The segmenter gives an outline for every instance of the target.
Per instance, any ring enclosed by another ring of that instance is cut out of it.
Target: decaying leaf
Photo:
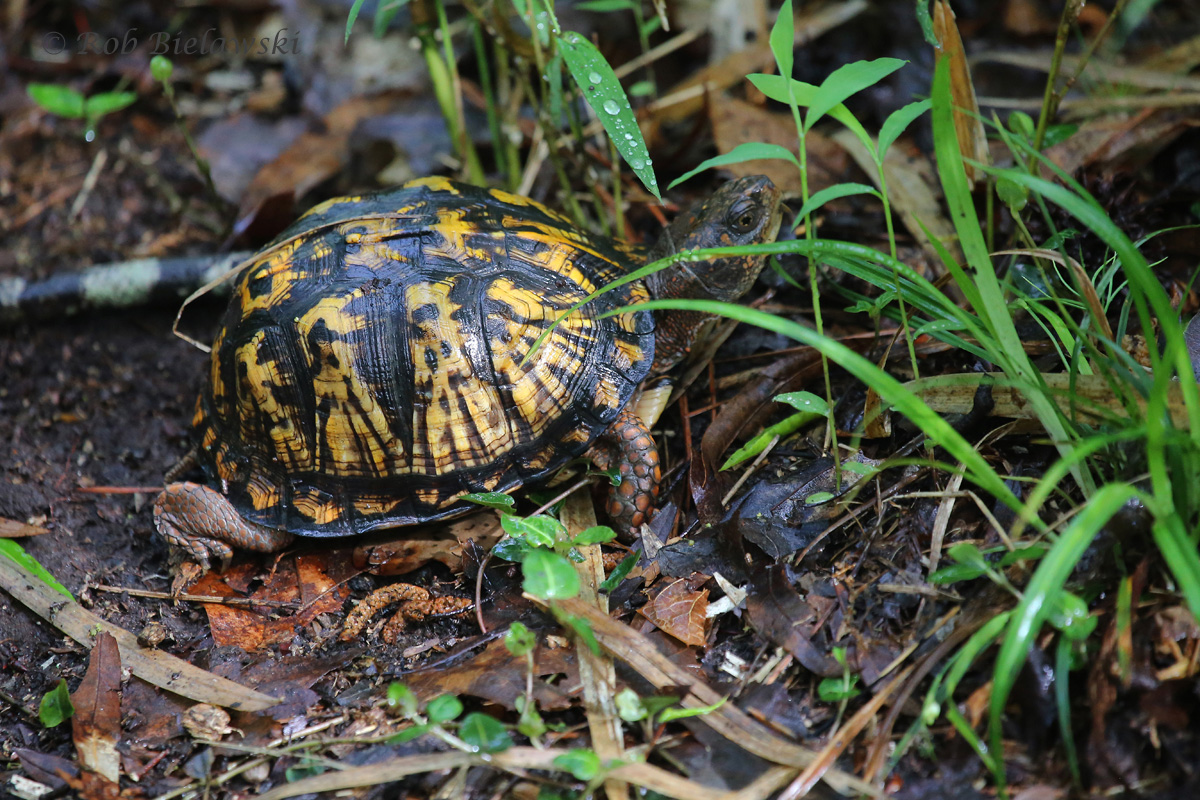
[[[192,738],[218,741],[224,736],[234,731],[229,725],[231,717],[228,712],[219,707],[208,704],[199,704],[189,707],[183,716],[183,725]]]
[[[20,538],[44,534],[48,532],[45,528],[20,522],[21,521],[0,517],[0,538]]]
[[[404,531],[384,541],[376,541],[355,547],[353,561],[356,568],[381,576],[390,576],[407,574],[433,561],[441,563],[455,572],[461,572],[463,549],[470,543],[474,543],[483,551],[490,549],[499,539],[503,532],[496,513],[489,511],[471,515],[434,530],[422,530],[416,534],[410,531]]]
[[[117,744],[121,729],[120,724],[121,712],[120,708],[121,662],[117,641],[111,634],[101,632],[97,637],[89,658],[88,668],[83,680],[71,697],[76,712],[72,718],[72,736],[81,766],[115,785],[120,778],[120,763]]]
[[[405,684],[424,700],[444,693],[475,696],[499,704],[514,711],[516,699],[524,694],[526,687],[526,660],[512,655],[501,640],[496,640],[470,659],[456,658],[452,664],[432,665],[405,675]],[[541,645],[534,651],[534,697],[540,710],[568,709],[574,700],[565,687],[579,687],[577,657],[572,648],[554,648]],[[547,678],[566,675],[566,680],[548,682]]]
[[[755,630],[790,653],[804,666],[816,674],[828,677],[842,675],[842,668],[832,656],[824,652],[825,648],[814,645],[812,638],[820,630],[817,615],[796,591],[789,579],[786,565],[778,565],[754,574],[746,605],[747,620]]]
[[[281,559],[261,587],[249,595],[245,592],[260,568],[252,563],[236,566],[223,574],[209,573],[192,589],[195,593],[227,597],[248,597],[265,603],[262,609],[212,603],[205,604],[214,640],[219,645],[237,645],[248,652],[290,639],[296,626],[309,625],[318,614],[340,614],[348,591],[346,582],[354,573],[344,551],[323,551]]]
[[[638,611],[664,632],[689,645],[701,646],[706,643],[711,621],[706,614],[708,606],[708,589],[696,590],[692,588],[690,579],[680,578],[669,584],[648,603]]]
[[[955,127],[967,177],[972,184],[981,176],[978,169],[970,161],[989,163],[989,154],[986,133],[984,129],[966,55],[953,12],[947,0],[936,0],[933,6],[934,30],[941,44],[941,50],[950,60],[950,81],[954,112]]]

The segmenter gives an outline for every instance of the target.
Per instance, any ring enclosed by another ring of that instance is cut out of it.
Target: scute
[[[632,253],[574,230],[566,219],[529,199],[432,178],[374,195],[332,200],[315,208],[286,231],[241,275],[212,356],[210,383],[200,399],[196,427],[202,462],[243,516],[253,521],[311,536],[344,535],[445,517],[461,510],[457,498],[469,491],[510,491],[576,457],[619,414],[651,367],[654,326],[648,311],[600,319],[604,311],[648,299],[641,283],[630,284],[600,297],[560,322],[528,364],[522,364],[537,337],[575,303],[627,272]]]

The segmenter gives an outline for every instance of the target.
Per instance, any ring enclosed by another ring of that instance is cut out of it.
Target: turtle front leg
[[[617,469],[621,482],[610,489],[606,509],[619,534],[636,534],[641,525],[648,521],[655,509],[660,488],[661,474],[657,449],[651,434],[644,422],[633,412],[626,408],[617,418],[588,452],[587,457],[601,470]]]
[[[168,542],[186,551],[207,572],[211,556],[216,556],[223,568],[228,565],[233,553],[232,547],[264,552],[275,552],[285,547],[293,538],[290,533],[248,521],[237,512],[224,495],[204,485],[188,482],[169,484],[155,501],[154,510],[155,527]]]

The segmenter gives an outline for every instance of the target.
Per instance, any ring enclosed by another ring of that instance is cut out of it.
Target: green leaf
[[[617,537],[615,532],[610,526],[594,526],[585,530],[572,540],[572,544],[581,546],[608,542],[613,540]]]
[[[81,93],[69,87],[55,84],[31,83],[27,85],[27,94],[41,108],[60,117],[77,119],[84,117],[84,98]]]
[[[577,9],[599,13],[611,12],[621,10],[632,10],[636,7],[633,0],[586,0],[575,5]]]
[[[640,551],[632,551],[616,566],[610,574],[598,587],[600,592],[606,593],[610,593],[616,589],[631,571],[638,561],[640,557]]]
[[[478,712],[472,712],[465,717],[460,724],[458,734],[462,740],[478,751],[486,753],[496,753],[509,749],[514,743],[508,730],[503,724],[491,716]]]
[[[581,591],[581,583],[575,568],[568,559],[552,551],[538,548],[530,551],[522,561],[523,583],[523,590],[533,596],[545,600],[574,598]]]
[[[493,556],[510,562],[517,563],[523,562],[525,558],[534,548],[523,538],[516,538],[510,537],[502,540],[495,545],[492,551]]]
[[[320,775],[326,771],[328,767],[318,764],[307,763],[296,766],[289,767],[285,769],[285,780],[290,783],[295,782]]]
[[[616,694],[614,698],[617,714],[623,721],[631,723],[646,718],[648,713],[640,698],[633,689],[626,687]]]
[[[50,587],[70,600],[75,600],[72,594],[47,570],[35,559],[31,556],[14,539],[0,538],[0,556],[4,556],[35,575]]]
[[[1039,560],[1049,551],[1046,547],[1038,545],[1023,547],[1005,553],[998,563],[999,568],[1005,568],[1020,561],[1033,560]]]
[[[829,412],[829,406],[826,399],[808,391],[799,391],[779,394],[773,398],[775,402],[783,403],[801,411],[827,416]]]
[[[841,677],[832,677],[824,678],[818,685],[818,694],[821,700],[828,702],[839,702],[858,696],[862,692],[855,686],[859,676],[850,674],[848,681]]]
[[[432,724],[440,724],[454,720],[463,712],[464,708],[460,699],[455,695],[446,693],[432,699],[426,707],[426,714]]]
[[[48,692],[42,697],[39,708],[39,719],[46,728],[53,728],[73,716],[75,710],[70,698],[70,694],[65,680],[60,679],[55,688]]]
[[[589,622],[586,618],[575,615],[563,615],[560,619],[561,623],[565,624],[572,629],[575,633],[584,643],[593,654],[597,655],[601,655],[602,651]]]
[[[1026,188],[1006,178],[999,178],[996,183],[996,192],[1000,200],[1005,203],[1013,214],[1019,214],[1026,206],[1029,194]]]
[[[891,113],[881,127],[876,148],[876,159],[881,164],[886,153],[894,142],[908,127],[917,118],[928,111],[931,107],[931,101],[927,99],[908,104]]]
[[[795,39],[793,7],[791,0],[785,0],[780,9],[776,20],[769,35],[769,45],[778,66],[780,75],[789,78],[793,75],[793,66]]]
[[[408,4],[409,0],[380,0],[373,21],[373,35],[377,38],[382,38],[386,33],[391,22],[403,7]],[[349,30],[349,24],[347,30],[347,38]]]
[[[770,426],[765,429],[728,457],[720,470],[730,469],[762,453],[776,436],[785,437],[825,415],[808,412],[801,412],[789,416],[780,422]]]
[[[830,501],[836,496],[833,492],[826,491],[816,492],[807,496],[804,500],[805,504],[811,506],[821,504]]]
[[[130,105],[137,100],[137,94],[133,92],[109,92],[92,96],[86,99],[84,109],[84,114],[87,119],[95,121],[105,115],[122,109]]]
[[[547,727],[538,710],[535,702],[528,701],[524,695],[520,695],[515,698],[514,703],[519,713],[519,717],[516,727],[517,731],[531,739],[535,739],[546,733]]]
[[[820,118],[847,99],[862,90],[875,84],[908,63],[899,59],[885,57],[869,61],[860,61],[846,64],[838,68],[825,79],[812,99],[805,122],[806,129],[811,129]]]
[[[428,724],[416,724],[402,730],[387,739],[388,744],[403,744],[414,740],[427,733],[431,726]]]
[[[967,580],[973,580],[986,574],[986,570],[961,564],[956,564],[943,567],[930,574],[928,582],[934,585],[946,585]]]
[[[486,507],[507,510],[511,510],[515,505],[515,500],[511,495],[498,492],[483,492],[481,493],[470,493],[463,495],[460,499]]]
[[[419,707],[419,702],[414,692],[403,683],[393,682],[388,685],[386,700],[389,707],[398,711],[405,717],[409,717],[415,714]]]
[[[668,188],[671,189],[702,171],[713,168],[750,161],[774,159],[786,160],[799,167],[799,163],[795,155],[788,148],[775,144],[755,142],[741,143],[727,153],[706,160],[693,169],[671,182]]]
[[[826,203],[842,197],[865,194],[880,197],[879,193],[874,187],[859,183],[847,182],[827,187],[813,194],[796,215],[797,226],[803,223],[805,218]]]
[[[726,703],[728,698],[723,698],[708,706],[696,708],[668,707],[662,710],[659,714],[657,719],[661,724],[675,720],[708,714],[716,710]]]
[[[521,621],[514,621],[505,635],[504,640],[505,646],[512,655],[519,657],[524,656],[531,652],[536,647],[536,636]]]
[[[976,545],[969,543],[957,543],[947,549],[947,555],[957,563],[987,572],[988,565],[984,556]]]
[[[511,536],[524,539],[531,545],[535,547],[552,547],[565,536],[565,529],[559,521],[546,515],[539,515],[531,517],[522,517],[506,514],[501,517],[502,528]]]
[[[601,763],[599,758],[591,749],[580,748],[570,750],[556,757],[553,761],[553,765],[569,773],[578,780],[586,782],[592,780],[600,773]]]
[[[1084,600],[1074,593],[1063,590],[1052,607],[1048,620],[1051,625],[1073,641],[1081,641],[1087,638],[1094,630],[1098,623],[1098,619],[1090,614],[1087,604]]]
[[[645,97],[652,96],[656,90],[655,84],[652,81],[646,80],[636,82],[629,87],[628,94],[632,97]]]
[[[747,76],[748,80],[768,97],[782,103],[790,105],[787,82],[779,75],[752,74]],[[874,152],[875,146],[872,138],[853,114],[843,104],[838,104],[824,112],[848,128],[863,144],[869,152]],[[816,99],[819,88],[810,84],[796,80],[791,80],[791,89],[797,104],[802,107],[808,106]]]
[[[1074,135],[1078,131],[1079,125],[1072,123],[1065,123],[1063,124],[1051,125],[1047,127],[1043,139],[1043,149],[1052,147],[1064,141]]]
[[[629,102],[612,68],[591,42],[577,32],[564,32],[558,41],[565,62],[582,95],[592,108],[618,151],[651,194],[662,200],[647,148]]]

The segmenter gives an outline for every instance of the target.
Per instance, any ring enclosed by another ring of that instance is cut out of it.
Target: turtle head
[[[774,240],[780,225],[780,192],[766,175],[746,177],[727,183],[716,192],[677,217],[650,252],[648,261],[654,261],[684,250],[747,245]],[[706,261],[682,262],[649,277],[646,284],[655,298],[694,298],[736,301],[750,289],[765,263],[765,256],[727,256]]]

